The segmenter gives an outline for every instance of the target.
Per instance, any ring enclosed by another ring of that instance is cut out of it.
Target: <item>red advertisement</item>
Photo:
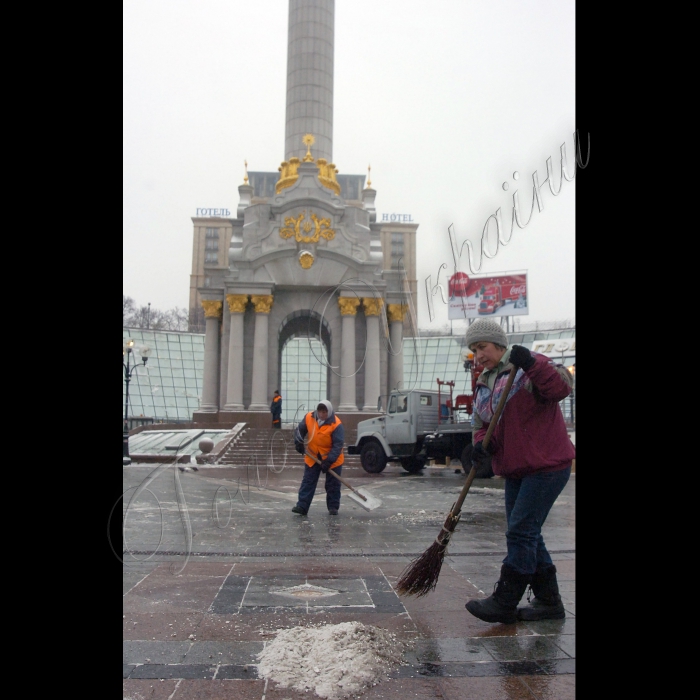
[[[470,276],[462,272],[458,272],[448,279],[448,318],[452,320],[470,318],[501,316],[525,315],[529,313],[527,298],[527,273],[508,273]]]

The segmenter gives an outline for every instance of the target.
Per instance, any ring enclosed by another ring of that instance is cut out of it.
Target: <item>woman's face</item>
[[[482,364],[486,369],[490,370],[496,367],[505,353],[506,349],[498,346],[491,342],[481,341],[472,344],[470,348],[474,353],[476,365]]]

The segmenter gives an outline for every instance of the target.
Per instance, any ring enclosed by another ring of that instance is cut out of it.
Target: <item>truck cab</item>
[[[459,459],[465,473],[470,472],[473,428],[470,416],[473,409],[472,402],[476,381],[484,367],[475,364],[473,355],[470,351],[465,355],[464,370],[472,375],[472,395],[458,395],[453,402],[452,391],[456,382],[437,379],[437,389],[415,389],[407,392],[395,391],[386,396],[379,396],[378,411],[383,411],[382,415],[358,423],[355,444],[347,447],[348,454],[360,455],[362,467],[369,473],[378,473],[384,470],[388,462],[399,462],[405,470],[411,473],[420,471],[430,458],[442,463],[446,459]],[[488,478],[494,475],[489,460],[479,467],[476,477]]]
[[[488,314],[492,314],[505,304],[505,303],[502,297],[500,285],[492,285],[484,288],[478,308],[478,313],[482,315]]]
[[[360,454],[363,468],[370,473],[380,473],[389,461],[399,462],[409,472],[419,471],[426,464],[426,457],[420,455],[424,436],[437,428],[439,421],[439,411],[444,410],[438,403],[439,391],[418,389],[407,392],[394,391],[387,396],[379,396],[378,410],[384,410],[383,415],[358,423],[356,443],[347,447],[348,454]]]

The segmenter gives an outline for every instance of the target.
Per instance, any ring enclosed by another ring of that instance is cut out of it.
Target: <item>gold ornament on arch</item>
[[[302,251],[299,256],[299,263],[303,269],[309,269],[313,264],[315,260],[314,256],[308,251]]]

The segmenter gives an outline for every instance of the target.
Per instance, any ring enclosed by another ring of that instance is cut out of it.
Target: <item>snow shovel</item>
[[[382,505],[382,501],[361,489],[356,489],[353,487],[339,475],[335,473],[333,469],[329,469],[327,472],[331,474],[350,490],[349,497],[367,511],[371,511]],[[315,461],[320,465],[321,461],[307,450],[305,450],[305,454]]]

